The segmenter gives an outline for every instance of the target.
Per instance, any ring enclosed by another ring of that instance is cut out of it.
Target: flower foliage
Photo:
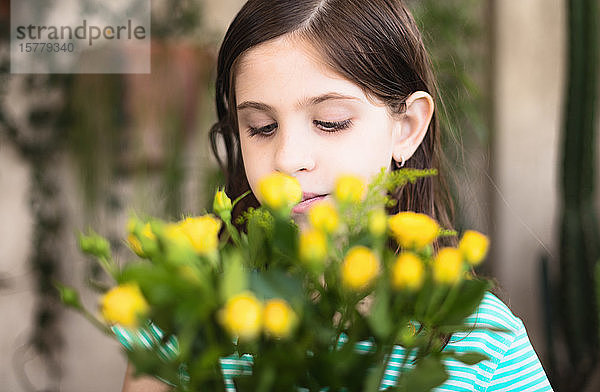
[[[164,332],[165,339],[176,337],[178,352],[166,361],[160,350],[134,348],[127,354],[139,372],[155,375],[170,382],[180,391],[224,390],[219,359],[234,354],[252,354],[252,374],[243,373],[233,379],[238,391],[307,389],[313,390],[377,391],[384,376],[386,363],[395,345],[402,345],[415,360],[404,364],[395,390],[430,390],[448,378],[443,362],[448,356],[460,360],[466,355],[440,349],[450,333],[468,330],[465,319],[475,311],[490,283],[485,280],[465,277],[472,267],[482,261],[487,251],[488,239],[480,233],[468,230],[457,248],[446,247],[437,251],[436,239],[447,234],[431,217],[415,212],[403,212],[387,217],[384,209],[393,202],[386,195],[400,186],[436,172],[405,169],[390,173],[383,171],[367,186],[360,178],[348,175],[339,178],[334,193],[308,211],[308,227],[302,231],[290,218],[290,210],[301,199],[301,189],[296,180],[278,172],[261,181],[260,190],[264,206],[247,211],[243,218],[247,231],[238,231],[231,221],[231,211],[239,199],[232,202],[222,190],[217,191],[213,204],[214,214],[185,218],[178,222],[131,219],[126,240],[137,260],[120,267],[112,260],[106,241],[96,234],[80,237],[83,251],[95,255],[117,283],[100,298],[103,328],[115,324],[131,328],[150,322]],[[373,343],[371,352],[361,353],[353,348],[366,339]],[[74,298],[72,290],[59,284],[65,298]],[[80,311],[87,312],[78,301],[64,301]],[[182,382],[181,368],[187,375]]]

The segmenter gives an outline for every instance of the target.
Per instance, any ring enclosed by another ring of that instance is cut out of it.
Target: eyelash
[[[320,126],[324,132],[333,133],[349,128],[352,124],[352,120],[348,119],[343,121],[335,122],[324,121],[314,120],[313,122],[316,126]],[[266,138],[272,135],[271,131],[277,127],[277,123],[273,123],[266,126],[258,128],[253,127],[249,127],[248,131],[249,137],[257,136],[261,137]]]

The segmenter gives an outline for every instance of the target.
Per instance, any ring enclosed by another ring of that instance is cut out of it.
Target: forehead
[[[300,99],[326,93],[334,92],[342,94],[351,94],[367,101],[365,94],[359,86],[341,75],[331,68],[320,54],[317,49],[304,40],[287,36],[283,36],[260,44],[250,49],[240,57],[235,70],[235,83],[236,99],[238,103],[248,100],[258,100],[272,104],[281,103],[288,98],[295,98]]]

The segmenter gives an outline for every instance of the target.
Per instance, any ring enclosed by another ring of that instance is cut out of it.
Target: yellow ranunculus
[[[468,230],[463,235],[463,236],[459,243],[459,248],[467,262],[472,265],[477,265],[481,263],[486,256],[489,245],[489,241],[486,236],[476,231]]]
[[[297,321],[297,317],[292,309],[286,301],[281,299],[272,299],[266,302],[263,315],[264,321],[264,328],[266,333],[277,338],[285,338],[289,336],[293,329]]]
[[[461,253],[457,248],[446,247],[441,249],[435,257],[433,264],[433,276],[435,281],[445,284],[454,284],[461,280],[463,276],[463,259]]]
[[[281,211],[286,211],[302,200],[302,190],[298,181],[293,177],[284,174],[280,172],[275,172],[259,180],[258,188],[258,198],[266,205],[274,210]]]
[[[223,190],[218,190],[215,194],[213,202],[213,208],[214,212],[222,218],[222,219],[227,220],[231,219],[232,201]]]
[[[364,181],[360,177],[353,175],[342,175],[337,179],[334,194],[336,200],[342,203],[354,203],[356,204],[362,201],[366,193],[366,186]]]
[[[376,209],[369,214],[368,221],[368,228],[371,234],[377,237],[383,236],[385,234],[387,227],[387,221],[388,217],[385,211],[381,209]]]
[[[391,231],[398,244],[405,248],[412,248],[421,249],[430,244],[437,238],[439,231],[439,226],[435,220],[425,214],[412,212],[401,212],[389,218],[388,224]]]
[[[335,207],[330,201],[320,201],[311,207],[308,213],[308,217],[311,224],[315,229],[321,230],[327,233],[331,233],[335,231],[339,224],[339,216]]]
[[[360,290],[366,288],[375,278],[379,274],[380,266],[378,258],[369,248],[362,246],[355,246],[349,250],[342,263],[341,272],[342,283],[347,287],[354,290]]]
[[[108,322],[119,324],[125,327],[135,328],[138,324],[138,318],[145,316],[149,312],[149,307],[137,284],[133,283],[127,283],[114,287],[103,296],[100,301],[102,317]]]
[[[183,222],[178,222],[176,223],[168,223],[163,226],[163,233],[166,238],[171,242],[176,245],[183,246],[191,246],[190,239],[186,232],[183,228]]]
[[[425,275],[425,270],[423,262],[418,256],[410,252],[402,252],[396,259],[396,260],[392,267],[392,284],[394,288],[399,289],[417,290],[422,286]]]
[[[220,314],[221,322],[229,333],[234,336],[238,336],[240,339],[249,340],[253,339],[260,333],[263,323],[263,307],[260,301],[250,291],[245,291],[230,298],[226,303]]]
[[[218,234],[221,227],[221,221],[209,214],[197,217],[188,217],[180,224],[183,231],[188,237],[190,242],[198,254],[209,254],[217,249],[219,240],[218,238]]]
[[[313,266],[322,265],[327,255],[327,240],[325,236],[321,231],[313,229],[309,229],[300,233],[299,244],[299,255],[301,260]]]

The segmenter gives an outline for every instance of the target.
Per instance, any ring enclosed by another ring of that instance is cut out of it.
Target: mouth
[[[326,198],[328,194],[304,193],[303,194],[302,199],[297,205],[292,208],[292,213],[296,214],[300,214],[304,213],[310,209],[313,204],[318,202]]]

